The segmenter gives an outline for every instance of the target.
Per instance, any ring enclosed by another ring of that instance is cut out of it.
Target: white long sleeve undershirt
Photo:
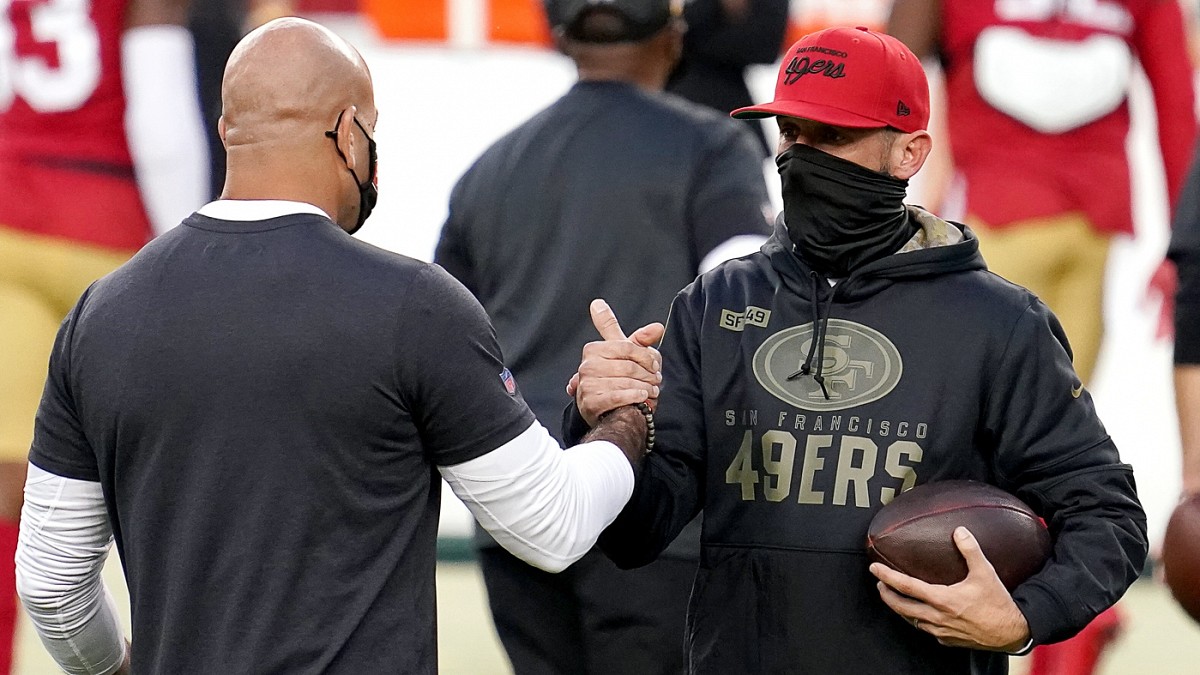
[[[632,467],[623,452],[609,441],[596,441],[579,445],[564,451],[540,423],[535,422],[525,432],[493,451],[461,464],[439,467],[443,477],[480,523],[504,548],[528,563],[546,571],[559,572],[575,562],[594,546],[599,535],[616,517],[632,494],[634,483]]]
[[[36,631],[51,657],[68,675],[109,675],[120,667],[125,656],[125,642],[114,602],[100,575],[113,539],[100,483],[61,477],[29,464],[16,560],[17,591]]]

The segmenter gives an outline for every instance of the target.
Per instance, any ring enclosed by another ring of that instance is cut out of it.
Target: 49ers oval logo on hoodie
[[[825,333],[823,359],[820,367],[828,397],[814,378],[821,349],[818,344],[808,375],[801,372],[813,342],[813,323],[785,329],[771,336],[756,350],[753,361],[753,371],[759,384],[778,399],[801,409],[817,411],[840,410],[876,401],[891,392],[901,379],[903,364],[899,351],[885,335],[865,325],[841,319],[829,319]]]

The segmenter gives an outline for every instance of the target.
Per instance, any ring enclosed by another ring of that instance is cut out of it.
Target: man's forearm
[[[553,573],[565,569],[592,548],[601,531],[615,519],[633,491],[634,471],[630,464],[644,455],[645,423],[641,413],[636,408],[604,418],[592,439],[564,451],[538,422],[511,441],[470,461],[438,468],[455,494],[466,504],[480,524],[507,550],[530,564]]]
[[[71,675],[106,675],[119,671],[126,658],[125,642],[114,604],[99,575],[112,539],[100,483],[59,477],[29,464],[16,563],[18,593],[35,629],[47,650],[63,670]]]
[[[602,416],[595,427],[583,437],[583,442],[602,440],[611,442],[620,449],[635,468],[640,467],[647,453],[647,419],[636,406],[623,406]]]
[[[1185,494],[1200,494],[1200,365],[1190,364],[1176,364],[1174,374],[1176,402],[1182,450],[1182,486]]]
[[[99,605],[90,619],[77,628],[69,631],[54,623],[54,619],[42,613],[42,618],[32,621],[43,645],[54,661],[69,675],[108,675],[128,672],[129,653],[113,598],[102,582],[97,581],[97,598],[93,601],[74,599],[65,594],[44,596],[49,602],[42,604],[41,608],[50,608],[52,603],[79,604],[86,602]],[[27,611],[32,618],[35,612],[30,602],[32,596],[27,589],[21,596]]]

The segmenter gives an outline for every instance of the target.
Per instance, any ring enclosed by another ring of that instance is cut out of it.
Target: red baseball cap
[[[844,28],[825,29],[805,36],[789,48],[780,67],[775,93],[775,100],[765,104],[741,108],[730,113],[733,117],[747,119],[781,116],[802,118],[837,126],[857,128],[892,127],[906,133],[925,129],[929,121],[929,91],[926,76],[918,58],[902,43],[894,37],[862,27]]]

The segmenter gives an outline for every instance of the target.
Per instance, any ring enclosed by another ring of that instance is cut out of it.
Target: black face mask
[[[844,278],[861,266],[897,252],[917,231],[909,221],[903,201],[908,183],[802,144],[796,144],[776,158],[781,177],[785,224],[795,252],[818,272],[832,278]]]
[[[376,204],[378,196],[377,177],[377,146],[375,140],[371,138],[367,131],[355,117],[353,121],[359,128],[367,139],[369,156],[369,171],[367,180],[359,183],[358,176],[348,168],[358,188],[360,196],[359,212],[357,220],[353,228],[349,230],[349,234],[354,234],[361,228],[371,213]],[[339,113],[334,130],[325,132],[326,137],[333,139],[339,156],[345,160],[343,153],[336,145],[338,134],[337,129],[343,114]]]

